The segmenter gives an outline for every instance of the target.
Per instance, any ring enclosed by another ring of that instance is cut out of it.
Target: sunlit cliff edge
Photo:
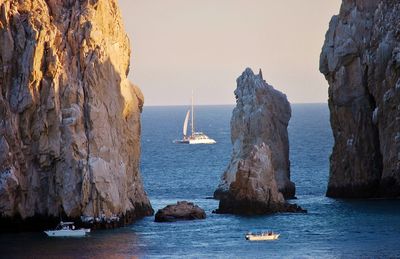
[[[1,90],[0,99],[0,214],[3,222],[27,221],[43,223],[60,216],[90,220],[105,220],[116,225],[123,225],[143,216],[154,213],[143,187],[139,171],[140,151],[140,115],[144,100],[141,90],[129,82],[127,76],[129,71],[130,43],[123,26],[121,15],[115,0],[71,0],[67,1],[47,0],[4,1],[0,2],[0,79]]]

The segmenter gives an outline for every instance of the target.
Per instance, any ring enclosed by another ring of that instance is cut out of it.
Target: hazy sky
[[[119,0],[126,29],[131,40],[132,51],[130,79],[141,88],[145,96],[145,105],[166,105],[189,104],[192,89],[195,90],[196,104],[231,104],[235,102],[233,92],[236,87],[236,79],[247,67],[251,67],[256,73],[261,67],[265,81],[287,94],[290,103],[327,102],[327,83],[318,70],[319,56],[330,18],[339,11],[341,0],[186,0]]]

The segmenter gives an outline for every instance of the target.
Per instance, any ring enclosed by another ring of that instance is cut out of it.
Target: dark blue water
[[[0,257],[45,255],[53,257],[60,256],[79,256],[128,257],[132,256],[147,257],[218,258],[319,257],[330,258],[345,257],[400,257],[400,201],[348,201],[331,199],[324,197],[328,178],[329,158],[332,146],[332,136],[329,124],[329,112],[325,104],[292,105],[293,113],[289,127],[291,168],[292,180],[296,183],[298,199],[294,201],[308,210],[308,214],[279,214],[270,216],[248,217],[229,215],[216,215],[211,213],[218,205],[217,201],[205,198],[212,195],[229,160],[231,149],[229,123],[233,106],[202,106],[196,107],[197,130],[201,130],[217,141],[217,145],[184,145],[172,144],[173,140],[181,137],[181,127],[187,107],[145,107],[142,118],[142,163],[141,167],[144,184],[155,210],[180,200],[191,200],[207,211],[207,220],[171,223],[155,223],[153,217],[146,218],[127,228],[108,231],[98,231],[83,239],[50,239],[41,234],[9,234],[0,236]],[[281,239],[275,242],[249,242],[244,239],[245,232],[256,229],[261,230],[271,229],[281,233]]]

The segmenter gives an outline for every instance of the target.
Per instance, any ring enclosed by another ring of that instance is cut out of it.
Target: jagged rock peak
[[[259,78],[259,79],[263,80],[263,77],[262,72],[260,67],[259,72],[259,74],[257,75],[255,75],[252,69],[248,67],[247,67],[242,74],[237,80],[245,78],[251,78],[255,79],[255,76],[258,76]]]
[[[118,218],[122,220],[121,224],[128,223],[137,217],[152,214],[152,209],[143,188],[139,171],[140,151],[140,111],[144,100],[140,89],[129,82],[127,76],[129,69],[130,45],[122,23],[120,11],[115,0],[72,0],[68,1],[40,0],[10,1],[0,1],[0,133],[0,222],[14,222],[13,219],[29,220],[38,227],[42,223],[51,222],[51,218],[59,219],[60,214],[68,218]]]
[[[320,59],[320,70],[325,76],[329,84],[329,105],[331,116],[331,124],[335,141],[331,159],[329,181],[327,195],[333,197],[358,198],[381,197],[400,197],[400,64],[400,36],[399,32],[400,16],[400,1],[369,0],[365,1],[347,0],[342,2],[340,13],[332,18],[325,40]]]
[[[235,91],[236,101],[236,106],[233,111],[231,121],[231,140],[233,145],[232,158],[222,177],[221,182],[213,197],[220,199],[219,212],[227,212],[238,213],[242,212],[255,213],[266,213],[283,210],[285,202],[284,197],[294,197],[295,191],[295,186],[290,180],[289,148],[287,127],[291,114],[290,105],[285,95],[275,89],[264,81],[261,74],[255,75],[251,69],[247,68],[237,80],[237,87]]]

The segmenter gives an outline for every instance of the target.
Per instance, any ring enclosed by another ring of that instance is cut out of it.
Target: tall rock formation
[[[288,136],[287,128],[291,113],[291,108],[286,96],[269,85],[263,79],[262,74],[256,75],[248,67],[237,80],[237,88],[235,92],[237,106],[233,111],[231,122],[231,140],[233,144],[232,158],[229,165],[215,194],[221,201],[217,212],[224,213],[234,213],[259,214],[290,210],[285,201],[283,193],[290,197],[294,197],[295,187],[290,180],[290,172]]]
[[[143,97],[140,90],[128,81],[130,49],[129,41],[123,27],[121,15],[115,0],[28,0],[22,1],[0,0],[0,196],[0,209],[1,221],[19,219],[41,219],[58,218],[60,214],[72,218],[83,216],[119,219],[121,224],[130,222],[136,218],[154,213],[143,188],[139,172],[140,148],[140,114],[143,103]]]
[[[329,104],[331,115],[331,121],[335,142],[331,157],[330,174],[327,196],[353,198],[384,197],[400,197],[400,1],[367,0],[363,1],[351,0],[343,0],[339,15],[332,17],[320,58],[320,70],[325,76],[329,83]]]

